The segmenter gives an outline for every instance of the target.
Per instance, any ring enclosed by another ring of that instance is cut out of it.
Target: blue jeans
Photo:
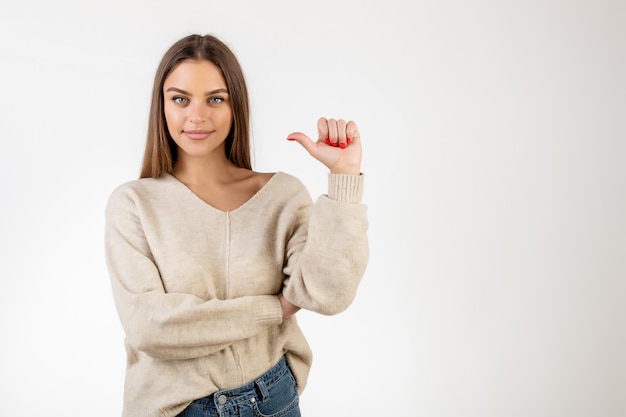
[[[295,380],[283,356],[278,363],[271,369],[256,380],[238,388],[216,392],[209,396],[193,401],[178,417],[300,417],[299,400]]]

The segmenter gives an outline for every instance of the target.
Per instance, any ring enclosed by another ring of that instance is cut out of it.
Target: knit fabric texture
[[[312,354],[295,316],[283,321],[278,295],[281,291],[288,301],[302,308],[328,315],[338,313],[347,308],[354,298],[368,261],[367,208],[361,203],[363,175],[329,175],[329,191],[314,203],[304,185],[293,176],[279,171],[246,203],[231,211],[221,211],[206,203],[170,174],[128,182],[115,189],[109,199],[106,210],[105,251],[115,304],[124,330],[127,356],[123,417],[173,417],[195,400],[221,390],[237,387],[254,380],[273,366],[285,354],[300,392],[304,389],[312,362]]]

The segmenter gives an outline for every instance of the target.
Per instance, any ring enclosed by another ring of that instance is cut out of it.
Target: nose
[[[188,118],[190,123],[199,124],[204,123],[208,117],[208,110],[207,106],[203,105],[203,103],[195,103],[188,107],[189,109]]]

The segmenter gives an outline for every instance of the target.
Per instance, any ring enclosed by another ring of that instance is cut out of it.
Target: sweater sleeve
[[[329,193],[322,196],[312,205],[302,198],[302,205],[297,211],[293,233],[287,244],[287,260],[284,270],[286,278],[283,293],[287,300],[300,307],[327,315],[336,314],[346,309],[355,297],[358,285],[365,271],[369,254],[367,231],[368,226],[366,205],[361,204],[363,185],[363,175],[345,175],[329,174]]]
[[[223,349],[233,342],[254,336],[265,326],[282,323],[282,311],[277,297],[273,295],[257,295],[223,300],[217,299],[205,300],[191,294],[175,293],[166,293],[158,269],[143,231],[133,198],[126,193],[117,192],[110,197],[106,212],[105,247],[107,265],[109,270],[115,304],[129,345],[157,359],[188,359],[202,357]]]

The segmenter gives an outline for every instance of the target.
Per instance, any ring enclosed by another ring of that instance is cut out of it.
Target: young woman
[[[305,386],[313,356],[294,316],[302,308],[325,314],[338,314],[350,305],[366,266],[368,254],[366,207],[360,203],[364,180],[360,172],[361,142],[356,123],[320,118],[316,143],[299,131],[288,136],[330,169],[328,193],[313,203],[302,182],[285,173],[261,173],[251,170],[250,156],[248,94],[242,70],[231,50],[214,36],[191,35],[176,42],[164,55],[156,74],[141,178],[121,185],[111,194],[106,211],[106,254],[116,306],[126,335],[127,362],[123,414],[130,417],[211,416],[299,416],[298,397]]]

